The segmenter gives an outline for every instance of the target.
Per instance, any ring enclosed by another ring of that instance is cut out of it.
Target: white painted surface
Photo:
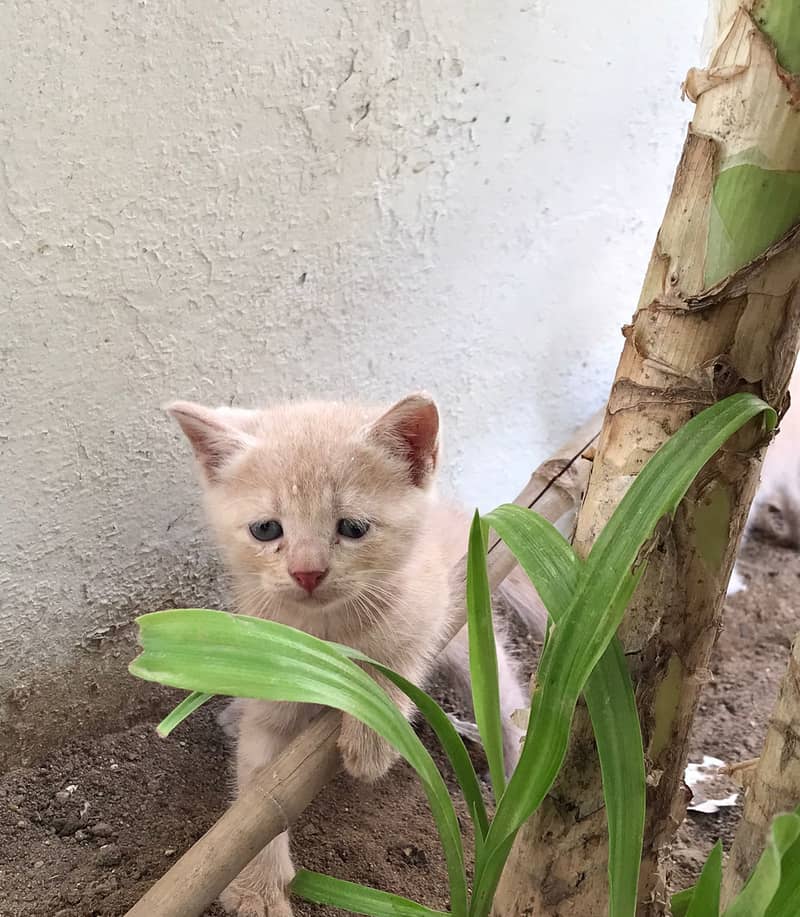
[[[604,399],[668,192],[691,108],[679,100],[679,82],[696,57],[705,5],[683,0],[667,4],[470,0],[332,2],[239,0],[211,4],[123,0],[11,1],[0,11],[0,75],[4,92],[0,130],[0,412],[0,688],[73,651],[93,631],[162,605],[214,597],[186,447],[158,407],[170,396],[236,404],[313,394],[391,398],[421,386],[434,391],[445,409],[449,478],[468,502],[489,506],[514,494],[533,466]]]

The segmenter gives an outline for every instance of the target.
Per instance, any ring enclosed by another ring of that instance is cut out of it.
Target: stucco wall
[[[0,13],[0,296],[2,375],[0,390],[0,688],[24,697],[35,672],[80,656],[137,610],[213,598],[212,561],[202,532],[186,447],[158,408],[170,396],[239,404],[306,394],[393,397],[423,386],[441,398],[447,426],[448,478],[466,500],[488,506],[512,494],[552,444],[602,402],[620,348],[619,328],[632,309],[691,111],[679,98],[679,82],[696,57],[705,5],[688,0],[664,4],[473,0],[331,2],[235,0],[224,3],[12,0]]]

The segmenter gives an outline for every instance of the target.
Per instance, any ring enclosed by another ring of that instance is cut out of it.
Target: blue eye
[[[276,520],[263,520],[249,525],[249,530],[252,536],[257,540],[263,542],[273,541],[279,538],[283,535],[283,530],[281,524]]]
[[[369,523],[363,520],[349,519],[340,519],[337,525],[337,533],[345,537],[352,539],[360,539],[366,534],[370,527]]]

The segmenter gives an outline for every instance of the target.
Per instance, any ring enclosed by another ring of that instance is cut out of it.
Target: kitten
[[[790,406],[782,418],[778,432],[768,447],[761,469],[761,481],[749,513],[745,528],[745,539],[755,530],[759,530],[770,540],[785,547],[800,551],[800,372],[795,372],[789,384]],[[738,561],[732,573],[727,592],[728,596],[747,589],[747,584],[740,572]]]
[[[167,407],[191,442],[200,470],[207,514],[231,574],[236,608],[242,613],[277,620],[329,640],[353,646],[397,670],[417,685],[425,682],[435,663],[443,665],[462,694],[469,694],[468,652],[465,630],[440,653],[441,638],[462,596],[451,594],[450,571],[466,550],[470,517],[437,497],[433,486],[439,451],[439,415],[433,400],[416,393],[383,411],[358,404],[315,402],[285,405],[260,411],[207,407],[178,401]],[[311,705],[239,699],[233,702],[222,722],[237,729],[236,780],[241,790],[255,770],[278,754],[321,709]],[[292,913],[285,889],[294,875],[287,832],[263,849],[220,897],[228,913],[251,916],[286,917]],[[339,743],[345,769],[353,776],[373,782],[387,771],[397,755],[383,739],[353,718],[344,715]],[[511,712],[527,704],[504,640],[499,634],[498,651],[507,766],[512,770],[518,756],[520,733],[510,721]],[[387,682],[382,683],[406,717],[412,715],[412,704]]]

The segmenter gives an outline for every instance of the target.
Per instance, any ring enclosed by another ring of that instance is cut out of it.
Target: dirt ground
[[[77,738],[37,767],[15,770],[0,778],[0,917],[84,917],[122,915],[223,810],[230,793],[228,753],[211,709],[203,709],[166,740],[158,740],[151,723],[109,736]],[[715,651],[712,682],[705,689],[692,743],[691,760],[699,762],[705,753],[732,762],[757,756],[791,640],[798,629],[800,555],[755,541],[747,545],[742,559],[749,590],[729,599],[725,629]],[[447,908],[445,869],[424,797],[409,768],[399,765],[386,780],[374,787],[357,786],[343,777],[330,786],[305,813],[292,835],[296,860],[304,866],[409,895],[434,908]],[[710,847],[720,836],[729,845],[739,812],[739,806],[713,814],[690,814],[680,829],[673,855],[673,888],[682,888],[694,879]],[[297,903],[296,914],[327,914],[327,909]],[[212,906],[205,917],[219,917],[221,910]],[[462,805],[458,813],[465,827],[468,821]]]

